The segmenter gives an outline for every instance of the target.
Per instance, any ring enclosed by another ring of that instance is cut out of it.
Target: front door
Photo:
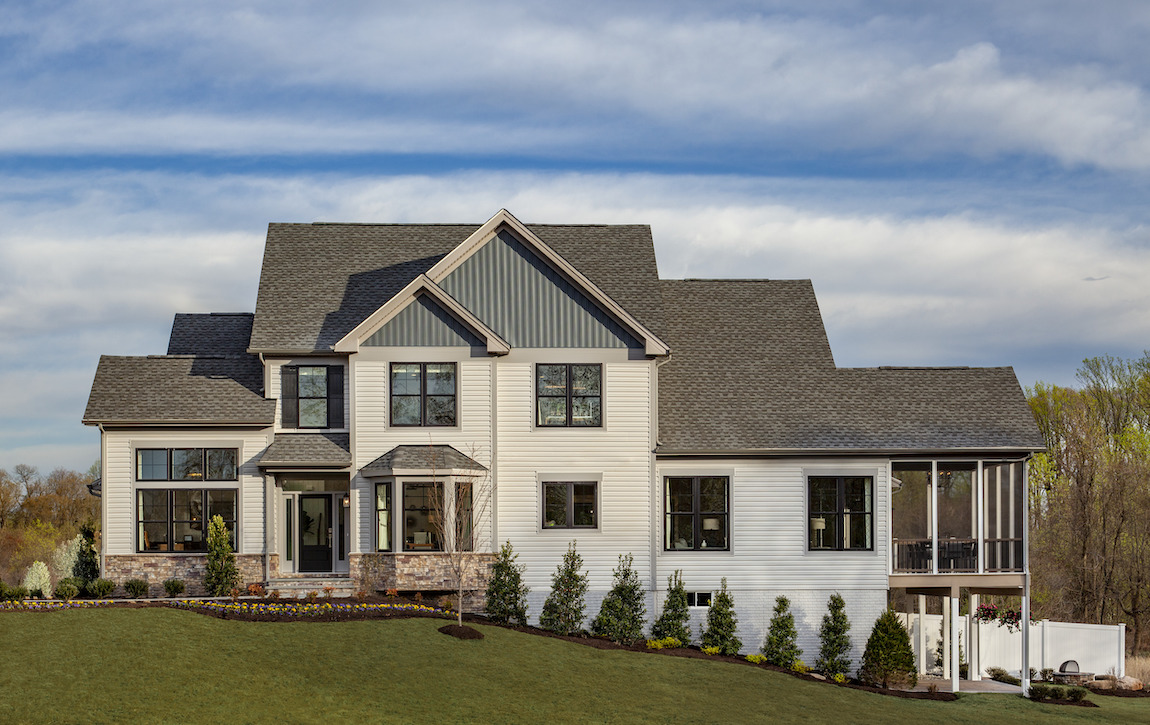
[[[328,494],[314,495],[300,494],[299,499],[299,572],[332,572],[332,499]]]

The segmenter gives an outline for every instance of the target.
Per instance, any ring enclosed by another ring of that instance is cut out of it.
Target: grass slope
[[[1098,699],[1100,710],[1039,705],[1006,695],[967,696],[954,703],[909,701],[796,680],[786,675],[722,663],[601,650],[484,626],[484,641],[461,641],[435,632],[442,621],[425,619],[339,623],[255,623],[220,620],[178,610],[152,609],[0,614],[0,719],[4,722],[508,722],[743,723],[756,721],[854,723],[901,722],[962,723],[1150,722],[1150,700]]]

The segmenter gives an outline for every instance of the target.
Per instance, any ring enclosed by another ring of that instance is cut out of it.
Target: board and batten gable
[[[103,434],[104,455],[102,493],[105,515],[103,535],[104,555],[128,555],[136,553],[136,488],[234,488],[238,490],[237,499],[238,554],[262,554],[264,550],[264,479],[255,462],[271,442],[271,431],[214,429],[128,430],[106,430]],[[135,450],[141,448],[203,448],[208,447],[238,448],[238,482],[136,482]]]

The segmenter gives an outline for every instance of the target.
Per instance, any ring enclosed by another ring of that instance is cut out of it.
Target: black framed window
[[[281,367],[282,426],[286,428],[344,428],[344,367],[337,365],[294,365]]]
[[[238,448],[161,448],[159,449],[136,449],[136,481],[238,481]]]
[[[455,426],[457,421],[457,367],[455,363],[391,363],[390,368],[390,418],[392,426]]]
[[[711,603],[712,593],[710,592],[686,592],[688,607],[709,607]]]
[[[137,494],[137,552],[203,552],[207,550],[207,522],[215,515],[221,516],[229,533],[233,550],[236,545],[237,489],[138,489]]]
[[[537,426],[601,427],[602,423],[602,364],[537,364],[536,369],[536,394]]]
[[[439,514],[436,497],[442,497],[442,483],[404,483],[403,488],[404,543],[403,547],[404,551],[442,551],[440,529],[438,518]]]
[[[868,476],[810,476],[808,480],[809,504],[808,549],[812,551],[828,550],[833,551],[859,550],[868,551],[874,548],[873,521],[874,515],[873,478]]]
[[[665,477],[665,550],[729,550],[729,478],[724,476],[698,476],[694,477]]]
[[[573,528],[597,528],[597,482],[546,482],[542,484],[543,490],[543,505],[542,528],[546,529]]]
[[[392,488],[391,483],[378,483],[376,487],[376,510],[377,532],[377,551],[386,552],[392,550],[391,522],[392,516],[391,494]]]

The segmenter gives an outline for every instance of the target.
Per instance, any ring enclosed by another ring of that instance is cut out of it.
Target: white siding
[[[263,478],[255,462],[270,442],[270,431],[217,430],[169,430],[142,432],[126,432],[108,431],[104,433],[105,454],[102,499],[106,520],[103,538],[106,555],[135,554],[136,545],[134,449],[142,447],[201,447],[214,446],[239,447],[239,483],[223,482],[204,483],[204,487],[238,487],[238,515],[239,553],[258,554],[264,551],[264,491]],[[173,482],[170,487],[197,488],[201,485]],[[147,487],[165,487],[164,482],[148,482]]]

